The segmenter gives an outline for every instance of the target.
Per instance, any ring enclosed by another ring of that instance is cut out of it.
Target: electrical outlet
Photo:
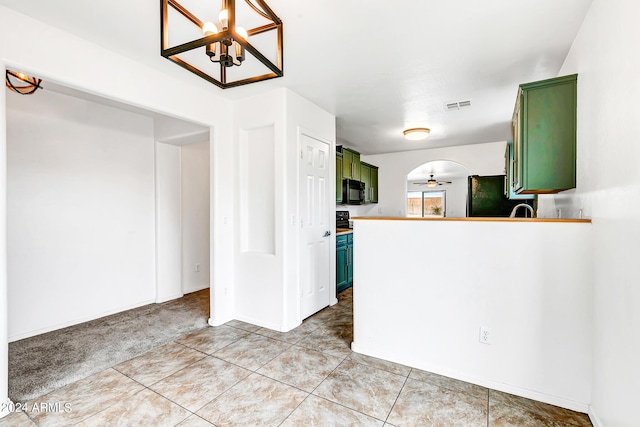
[[[197,263],[195,265],[195,272],[199,272],[200,270],[200,265],[201,264]]]
[[[479,341],[480,343],[487,344],[491,344],[491,331],[488,327],[481,326],[480,328]]]

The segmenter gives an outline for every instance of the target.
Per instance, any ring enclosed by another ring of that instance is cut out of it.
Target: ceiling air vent
[[[444,106],[445,111],[450,111],[462,109],[471,106],[471,100],[469,99],[470,100],[466,100],[451,102],[445,103]]]

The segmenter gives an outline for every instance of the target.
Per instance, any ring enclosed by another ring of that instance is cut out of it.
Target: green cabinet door
[[[513,171],[515,190],[518,194],[548,194],[555,193],[576,187],[576,136],[577,114],[577,74],[520,85],[513,121],[514,139],[514,167]]]
[[[361,174],[361,180],[365,185],[365,196],[364,203],[371,203],[371,184],[370,177],[371,167],[367,163],[361,162],[361,166],[360,170]]]
[[[343,147],[342,146],[343,162],[343,178],[346,178],[356,180],[361,180],[361,175],[360,154],[353,150]]]
[[[353,282],[353,234],[347,234],[347,287],[352,286]]]
[[[336,236],[336,282],[337,292],[340,292],[348,287],[347,274],[348,265],[347,256],[347,235]]]
[[[354,173],[352,164],[353,162],[353,151],[343,148],[342,152],[343,156],[343,178],[348,179],[353,179],[353,173]]]
[[[361,167],[360,154],[354,151],[353,156],[353,161],[352,159],[354,170],[353,179],[357,181],[361,180]]]
[[[341,153],[337,153],[336,156],[336,203],[341,204],[343,201],[342,182],[343,160],[343,156]]]
[[[371,203],[378,203],[378,172],[379,168],[375,166],[371,166],[370,176],[371,190]]]
[[[506,146],[505,157],[505,186],[504,193],[506,198],[513,200],[534,199],[536,196],[533,194],[516,194],[514,190],[515,187],[514,182],[514,159],[513,142],[509,141]]]

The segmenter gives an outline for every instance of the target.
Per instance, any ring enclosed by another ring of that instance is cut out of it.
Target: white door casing
[[[331,254],[330,235],[332,229],[330,221],[329,186],[330,144],[300,132],[301,159],[300,164],[300,264],[301,309],[301,320],[329,305],[330,301],[331,267],[330,258]]]

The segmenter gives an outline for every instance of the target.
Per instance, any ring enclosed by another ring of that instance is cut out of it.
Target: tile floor
[[[0,426],[172,426],[189,427],[212,426],[544,426],[591,426],[586,415],[522,398],[351,352],[349,346],[352,339],[352,293],[349,289],[339,295],[339,303],[314,315],[293,331],[280,333],[236,321],[217,327],[208,327],[27,403],[27,411],[14,413],[0,420]]]

